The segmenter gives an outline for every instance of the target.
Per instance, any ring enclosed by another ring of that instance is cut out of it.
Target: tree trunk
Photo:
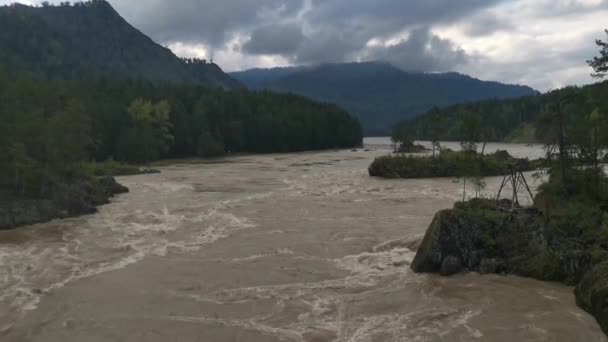
[[[566,159],[567,159],[566,152],[564,130],[563,116],[561,104],[559,106],[558,120],[559,118],[559,145],[560,165],[560,169],[562,184],[562,189],[565,193],[567,190],[567,184]]]

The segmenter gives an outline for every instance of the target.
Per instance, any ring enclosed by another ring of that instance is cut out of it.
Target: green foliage
[[[81,162],[73,164],[72,171],[74,174],[81,175],[84,177],[89,176],[95,176],[99,177],[106,176],[119,176],[134,175],[148,173],[157,173],[160,171],[145,168],[141,168],[135,165],[131,164],[122,163],[110,158],[108,160],[101,162]]]
[[[429,137],[432,144],[433,159],[436,155],[436,151],[441,151],[441,146],[439,141],[440,139],[442,128],[442,114],[440,110],[435,106],[430,113],[430,118]]]
[[[132,134],[136,136],[141,148],[133,157],[134,160],[145,162],[159,158],[164,154],[168,152],[174,140],[171,130],[171,124],[169,115],[171,111],[168,101],[164,100],[154,104],[152,102],[141,99],[136,99],[130,105],[127,111],[132,124],[131,128],[126,134]]]
[[[598,78],[603,78],[608,72],[608,42],[603,41],[598,39],[595,44],[600,48],[600,55],[588,61],[588,64],[593,68],[595,72],[592,76]],[[608,30],[605,30],[606,34],[608,35]]]
[[[462,150],[466,152],[476,152],[478,143],[481,139],[481,122],[478,114],[471,112],[466,112],[464,115],[462,124],[463,138],[461,142]]]
[[[570,87],[554,91],[538,96],[528,96],[516,99],[492,100],[460,104],[447,107],[441,109],[441,121],[442,127],[440,131],[439,140],[444,141],[463,141],[468,133],[463,123],[466,116],[476,112],[479,117],[479,130],[483,135],[481,141],[512,141],[515,137],[522,136],[524,132],[532,130],[542,135],[536,137],[529,133],[525,134],[528,138],[526,142],[530,142],[531,138],[539,142],[544,142],[542,134],[549,133],[543,126],[542,117],[555,112],[555,105],[560,99],[570,95],[572,99],[564,108],[564,121],[567,137],[575,129],[575,125],[582,117],[587,116],[598,108],[602,114],[608,110],[608,81],[582,87]],[[431,111],[417,118],[396,124],[410,127],[414,138],[420,140],[431,140],[433,136],[432,132],[433,112]]]
[[[369,174],[372,176],[388,178],[420,178],[477,176],[478,181],[477,185],[479,193],[485,187],[482,177],[502,175],[507,173],[510,166],[514,163],[518,163],[523,170],[531,170],[535,168],[535,164],[530,162],[526,159],[515,159],[509,156],[505,156],[505,152],[497,152],[491,155],[484,155],[468,152],[450,152],[444,151],[437,158],[432,158],[431,156],[419,157],[407,155],[390,155],[377,158],[369,167]]]
[[[362,143],[360,123],[335,105],[316,103],[294,95],[282,95],[265,92],[256,93],[247,91],[228,92],[220,89],[212,90],[199,86],[163,84],[149,82],[103,78],[71,81],[33,79],[16,73],[0,73],[0,197],[6,198],[12,196],[49,198],[74,175],[84,176],[86,172],[75,172],[73,167],[92,160],[101,161],[114,158],[122,163],[147,162],[155,159],[200,156],[214,156],[230,153],[269,153],[354,147]],[[90,174],[99,174],[99,168],[89,169]]]
[[[412,133],[408,127],[402,126],[396,126],[393,130],[391,137],[392,142],[397,145],[396,151],[405,151],[410,148],[414,147],[414,139]]]
[[[551,176],[549,181],[540,186],[539,193],[535,199],[536,206],[552,215],[558,215],[563,212],[581,213],[585,212],[589,213],[588,210],[608,210],[608,182],[605,175],[602,171],[591,168],[583,169],[569,169],[569,180],[567,192],[568,196],[564,196],[561,174],[554,169],[551,170]],[[593,214],[594,217],[600,214]]]

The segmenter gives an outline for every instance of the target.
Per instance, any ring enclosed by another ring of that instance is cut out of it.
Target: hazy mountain
[[[455,73],[434,74],[405,72],[388,63],[376,62],[361,63],[329,64],[312,67],[302,67],[263,69],[256,69],[230,74],[251,89],[267,89],[279,92],[290,92],[309,97],[317,100],[336,103],[358,117],[368,135],[389,133],[392,125],[401,120],[415,117],[425,112],[434,106],[446,106],[459,103],[489,99],[504,99],[536,94],[537,92],[530,87],[483,81],[468,76]]]
[[[77,78],[93,74],[99,75],[124,76],[149,80],[199,84],[212,87],[235,88],[242,87],[239,83],[223,72],[217,65],[200,61],[186,61],[177,57],[168,49],[157,44],[127,22],[105,0],[95,0],[90,2],[71,5],[33,7],[17,4],[0,7],[0,68],[23,71],[34,75],[55,78]]]

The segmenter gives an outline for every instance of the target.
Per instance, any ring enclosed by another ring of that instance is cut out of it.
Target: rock
[[[426,147],[422,145],[406,144],[402,144],[398,149],[396,152],[401,153],[423,153],[429,151]]]
[[[0,229],[12,229],[21,226],[46,222],[56,218],[64,218],[94,213],[97,211],[96,206],[108,203],[110,198],[117,194],[128,192],[127,188],[121,185],[112,177],[93,177],[80,179],[69,183],[57,185],[49,198],[24,199],[20,198],[14,198],[0,203]]]
[[[494,154],[495,157],[502,160],[510,160],[514,158],[505,150],[497,150]]]
[[[101,177],[98,181],[99,185],[103,187],[108,194],[113,195],[130,192],[128,188],[116,182],[115,178],[111,176],[104,176],[106,177]]]
[[[550,221],[540,212],[534,209],[509,212],[499,208],[496,202],[491,200],[473,200],[465,203],[457,203],[453,209],[442,211],[436,214],[410,267],[415,272],[439,273],[443,276],[449,276],[465,271],[471,271],[483,274],[511,274],[543,280],[556,281],[569,285],[578,285],[575,292],[578,305],[596,317],[603,330],[608,333],[608,263],[607,259],[608,245],[598,243],[600,229],[592,225],[588,226],[586,235],[579,231],[583,226],[577,226],[578,216],[568,220],[563,217],[556,221]],[[499,204],[500,207],[511,208],[511,202],[503,199]]]
[[[337,333],[334,331],[323,329],[317,330],[310,330],[306,332],[302,336],[305,342],[332,342],[338,339]]]
[[[462,272],[463,268],[462,262],[461,262],[460,258],[452,256],[448,256],[448,257],[444,259],[441,265],[440,272],[441,276],[450,276]]]
[[[478,249],[480,233],[482,225],[470,219],[458,210],[445,210],[438,213],[431,224],[413,261],[411,267],[415,272],[428,272],[449,275],[460,272],[466,265],[470,270],[474,270],[478,267],[483,251]]]
[[[597,320],[604,332],[608,333],[608,262],[603,262],[592,269],[582,280],[575,289],[575,293],[577,304],[586,311],[593,315]]]
[[[74,320],[72,319],[68,319],[64,321],[62,325],[64,329],[72,329],[74,325]]]
[[[538,274],[547,268],[545,264],[551,261],[546,250],[547,241],[542,237],[538,239],[537,234],[543,227],[534,220],[543,216],[536,211],[519,211],[515,213],[504,212],[497,207],[495,201],[478,199],[456,204],[453,209],[442,211],[436,214],[411,265],[412,270],[419,273],[424,272],[439,273],[443,275],[450,275],[466,270],[483,273],[502,273],[508,270],[521,270],[521,273]],[[528,264],[528,260],[537,260],[532,269]],[[509,201],[501,201],[500,206],[511,206]],[[530,259],[522,259],[521,255],[528,255]]]
[[[499,264],[498,260],[492,258],[490,259],[486,259],[482,260],[479,268],[479,272],[482,274],[490,274],[497,273],[499,268]]]

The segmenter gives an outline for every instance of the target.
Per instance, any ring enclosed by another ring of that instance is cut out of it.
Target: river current
[[[462,183],[455,179],[383,180],[368,177],[367,168],[374,157],[390,152],[388,138],[366,139],[365,149],[277,155],[243,156],[210,161],[186,162],[160,168],[163,173],[118,178],[119,182],[130,188],[131,192],[117,197],[96,214],[0,232],[0,341],[164,341],[253,342],[297,341],[314,342],[482,341],[607,341],[594,319],[576,306],[571,287],[510,276],[461,275],[449,278],[415,274],[409,269],[416,247],[436,212],[462,198]],[[541,157],[544,151],[538,146],[488,144],[487,152],[505,148],[515,156]],[[484,195],[494,194],[502,178],[488,178]],[[533,188],[541,182],[529,175]]]

